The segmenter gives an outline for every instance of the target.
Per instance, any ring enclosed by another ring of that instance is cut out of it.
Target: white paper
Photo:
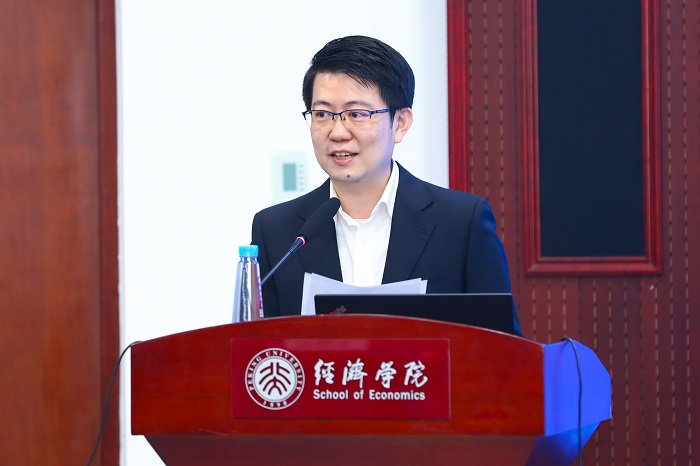
[[[350,285],[326,277],[318,274],[305,273],[304,279],[301,311],[301,315],[315,315],[315,308],[314,297],[318,294],[343,294],[347,295],[356,294],[425,294],[427,287],[427,280],[423,280],[419,278],[405,281],[375,286],[363,287]]]

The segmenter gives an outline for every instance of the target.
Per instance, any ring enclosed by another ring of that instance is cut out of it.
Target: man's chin
[[[340,183],[353,184],[358,183],[362,178],[350,172],[342,173],[329,174],[334,183]]]

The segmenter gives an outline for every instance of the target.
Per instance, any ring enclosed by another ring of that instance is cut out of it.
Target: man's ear
[[[395,127],[394,134],[394,144],[401,142],[404,136],[411,126],[413,121],[413,117],[411,108],[403,108],[396,111],[394,118]]]

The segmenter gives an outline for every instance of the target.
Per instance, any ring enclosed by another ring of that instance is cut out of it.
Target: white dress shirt
[[[368,219],[354,219],[344,212],[341,206],[334,218],[340,263],[344,283],[359,286],[373,286],[381,284],[385,265],[390,234],[393,211],[399,180],[399,170],[396,162],[392,160],[392,170],[389,180],[381,197]],[[337,197],[332,181],[330,187],[330,197]]]

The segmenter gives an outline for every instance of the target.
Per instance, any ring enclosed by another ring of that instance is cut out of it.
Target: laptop
[[[314,297],[316,314],[375,314],[421,318],[474,326],[512,334],[516,334],[514,310],[512,295],[508,293],[480,294],[463,294],[379,295],[374,294],[330,295],[319,294]]]

